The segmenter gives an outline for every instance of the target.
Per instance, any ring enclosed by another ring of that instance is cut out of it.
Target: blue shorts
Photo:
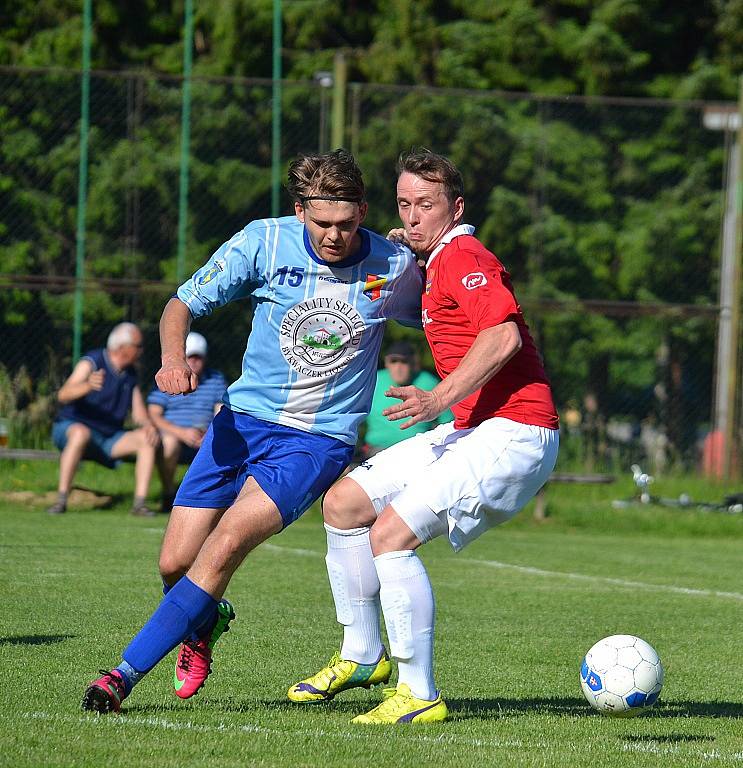
[[[252,477],[278,507],[285,527],[295,520],[330,487],[351,461],[354,447],[336,439],[261,420],[223,407],[213,420],[194,459],[177,492],[174,505],[204,508],[227,508],[234,502],[248,477]]]
[[[92,433],[82,459],[95,461],[109,468],[114,468],[122,462],[118,459],[111,458],[111,453],[114,446],[125,433],[122,429],[111,436],[107,436],[91,427],[87,427]],[[70,426],[79,422],[68,419],[54,421],[52,429],[52,438],[56,447],[61,451],[65,448],[67,441],[67,431]]]

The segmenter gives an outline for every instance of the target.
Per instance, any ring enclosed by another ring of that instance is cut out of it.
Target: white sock
[[[326,563],[338,621],[344,628],[341,658],[364,664],[371,664],[379,659],[383,651],[380,626],[379,582],[369,541],[369,527],[341,530],[325,524],[328,548]]]
[[[413,550],[388,552],[373,558],[380,583],[380,597],[392,655],[398,663],[399,683],[406,683],[415,697],[432,701],[438,696],[433,677],[433,647],[435,604],[431,585],[424,565]]]

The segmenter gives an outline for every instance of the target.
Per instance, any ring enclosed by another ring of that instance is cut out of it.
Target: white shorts
[[[468,430],[455,430],[451,422],[403,441],[373,456],[347,475],[360,485],[372,501],[377,516],[389,503],[422,543],[446,534],[453,548],[458,551],[490,528],[507,521],[528,503],[547,480],[555,465],[559,444],[559,431],[496,417]]]

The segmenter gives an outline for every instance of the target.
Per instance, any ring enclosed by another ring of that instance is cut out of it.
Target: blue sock
[[[207,620],[204,624],[198,627],[191,633],[190,638],[192,641],[196,642],[206,635],[211,633],[212,630],[216,624],[218,617],[216,609],[213,614]],[[163,580],[162,583],[163,595],[167,595],[172,587]]]
[[[177,645],[190,635],[196,628],[205,624],[216,610],[217,601],[184,575],[169,591],[151,617],[125,650],[121,657],[142,675],[149,671]]]
[[[135,669],[125,661],[123,661],[114,669],[119,672],[125,684],[125,695],[128,696],[134,686],[143,678],[145,674]]]
[[[195,628],[191,635],[190,640],[197,641],[211,634],[212,631],[216,625],[218,618],[218,611],[215,607],[215,610],[211,616],[201,625]]]

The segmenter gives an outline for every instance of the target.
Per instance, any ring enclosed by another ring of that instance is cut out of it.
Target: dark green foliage
[[[558,98],[562,95],[735,99],[741,60],[742,2],[660,3],[631,0],[377,1],[298,0],[284,4],[282,61],[287,82],[283,85],[282,160],[326,143],[329,94],[311,80],[316,71],[331,69],[336,50],[345,52],[356,95],[349,96],[346,142],[357,150],[370,195],[368,225],[383,232],[398,223],[393,194],[398,152],[419,144],[447,154],[462,168],[467,192],[467,219],[508,267],[543,351],[561,406],[592,392],[605,416],[658,418],[657,384],[670,387],[695,423],[709,421],[714,320],[588,315],[581,309],[548,313],[545,300],[649,301],[693,305],[716,304],[722,179],[725,158],[723,134],[704,130],[698,105],[642,105]],[[93,67],[128,71],[127,75],[92,75],[85,275],[176,283],[181,96],[181,69],[182,2],[94,2]],[[0,72],[0,275],[73,276],[75,268],[80,92],[81,3],[18,2],[6,5],[0,39],[0,64],[67,68],[68,72]],[[189,272],[250,219],[266,216],[270,211],[272,90],[271,77],[272,0],[225,0],[196,4],[186,267]],[[63,290],[41,295],[13,281],[0,294],[0,322],[11,332],[0,358],[13,369],[23,362],[37,375],[51,358],[68,362],[72,296]],[[86,347],[105,335],[105,326],[130,316],[154,332],[164,294],[146,296],[98,290],[85,294]],[[677,447],[681,455],[693,454],[693,437]],[[242,307],[240,334],[250,326]],[[655,363],[660,349],[667,349],[666,363]],[[290,200],[282,195],[282,212],[290,213]],[[681,378],[668,372],[680,364]]]

